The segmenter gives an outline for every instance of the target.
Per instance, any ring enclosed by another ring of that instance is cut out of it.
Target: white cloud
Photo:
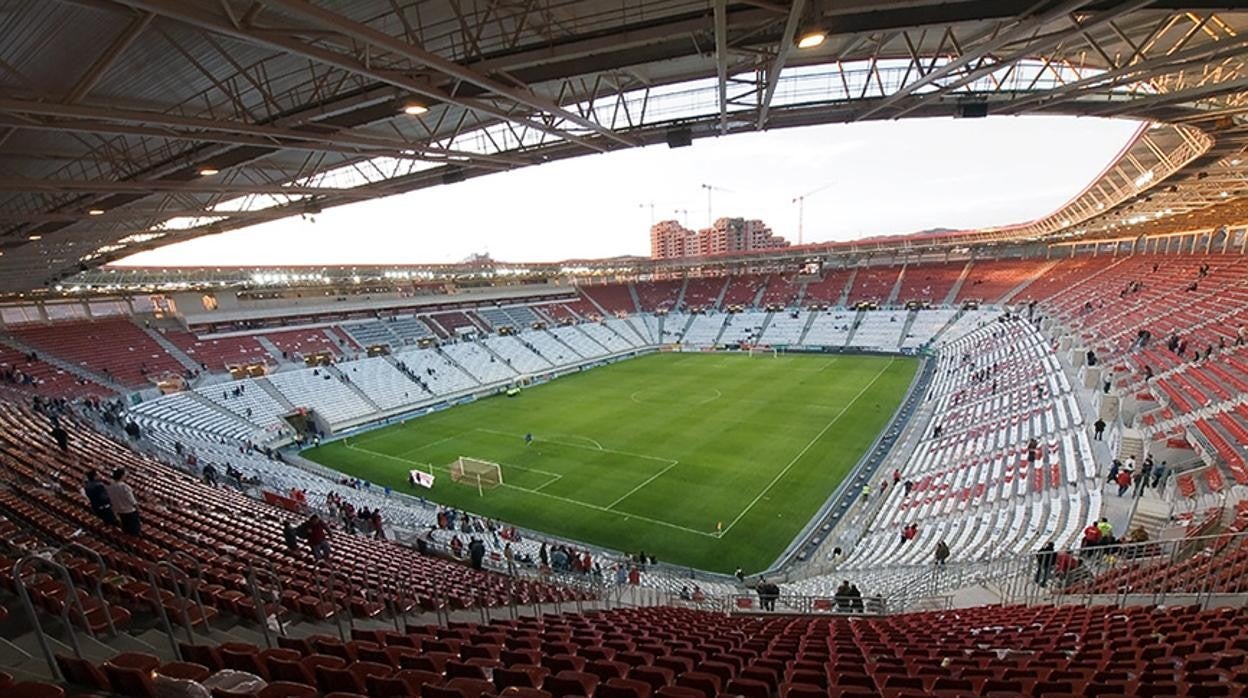
[[[968,229],[1023,222],[1046,215],[1083,189],[1108,163],[1136,130],[1135,122],[1062,117],[1003,117],[978,120],[924,119],[811,127],[697,140],[692,147],[672,150],[662,146],[581,157],[323,211],[313,224],[294,217],[133,255],[118,264],[164,266],[453,262],[480,251],[508,261],[544,261],[647,253],[651,201],[657,219],[678,218],[697,228],[707,222],[706,183],[727,190],[712,192],[713,214],[761,218],[792,240],[797,236],[797,207],[791,199],[830,183],[829,188],[805,200],[805,241],[844,240],[937,227]]]

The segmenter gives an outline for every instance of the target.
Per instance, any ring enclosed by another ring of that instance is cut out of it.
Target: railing
[[[25,581],[22,575],[25,568],[40,565],[49,568],[60,577],[66,589],[67,601],[62,605],[61,616],[71,648],[77,658],[82,659],[83,655],[71,615],[71,611],[76,609],[86,628],[90,634],[90,624],[86,613],[68,570],[63,566],[49,558],[36,554],[30,554],[18,560],[13,566],[11,574],[19,596],[35,630],[35,637],[53,678],[62,683],[66,679],[60,670]]]
[[[199,613],[197,621],[203,624],[206,633],[210,633],[208,626],[208,617],[198,589],[203,583],[202,567],[195,559],[181,551],[173,553],[172,560],[158,561],[147,569],[152,596],[151,601],[157,608],[174,656],[182,657],[182,652],[179,646],[171,619],[162,594],[160,570],[167,571],[174,603],[178,614],[178,621],[185,633],[188,645],[196,645],[195,624],[191,619],[189,608],[193,599]],[[185,559],[190,562],[196,575],[193,579],[187,571],[177,566],[173,560]]]
[[[267,648],[275,648],[268,622],[269,615],[268,609],[271,602],[275,608],[273,615],[279,636],[286,635],[285,626],[281,617],[283,610],[280,604],[283,591],[282,580],[269,560],[262,560],[262,567],[257,567],[254,560],[249,565],[246,578],[248,588],[256,614],[255,620],[259,623]],[[269,589],[265,589],[260,586],[261,576],[273,583]],[[272,602],[268,601],[268,597],[272,597]]]
[[[70,543],[55,551],[52,556],[53,560],[69,551],[75,551],[91,559],[97,565],[95,574],[91,575],[92,587],[92,594],[101,607],[105,612],[105,618],[109,631],[110,637],[117,637],[117,632],[109,605],[104,595],[101,580],[107,577],[107,565],[102,556],[96,551],[77,543]],[[88,624],[87,631],[91,632]]]

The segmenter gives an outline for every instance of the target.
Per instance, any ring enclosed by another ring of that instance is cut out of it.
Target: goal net
[[[467,484],[478,488],[479,492],[485,489],[492,489],[503,484],[500,464],[472,458],[459,457],[451,465],[451,477],[453,481]]]

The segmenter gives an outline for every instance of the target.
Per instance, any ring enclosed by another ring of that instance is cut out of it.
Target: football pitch
[[[773,562],[858,461],[897,408],[918,365],[912,358],[850,355],[769,355],[668,353],[648,355],[561,378],[523,391],[518,397],[492,397],[306,450],[304,456],[343,473],[530,529],[624,551],[642,550],[662,561],[720,572],[763,570]],[[485,490],[450,479],[450,464],[462,456],[501,464],[503,485]],[[414,491],[406,480],[409,469],[432,471],[437,478],[434,489]]]

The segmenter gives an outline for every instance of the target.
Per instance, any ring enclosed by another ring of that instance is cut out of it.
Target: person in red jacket
[[[328,560],[331,552],[329,540],[330,533],[328,528],[316,513],[305,523],[305,535],[314,558]]]

